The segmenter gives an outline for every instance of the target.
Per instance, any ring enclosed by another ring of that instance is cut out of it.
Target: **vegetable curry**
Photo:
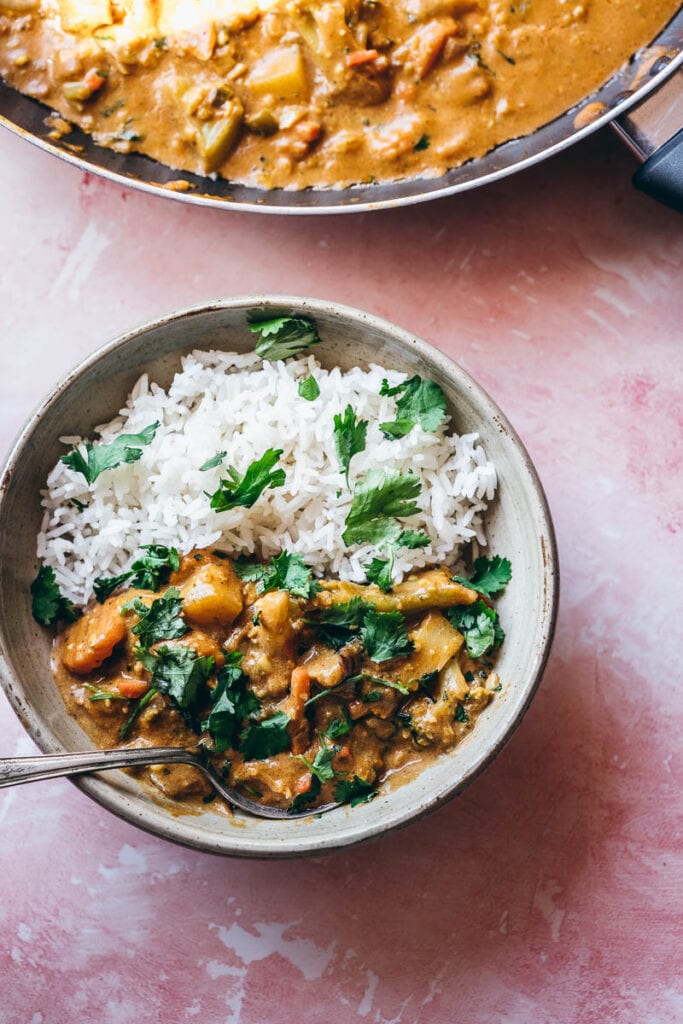
[[[50,122],[54,138],[69,132],[73,121],[101,144],[122,152],[139,150],[174,168],[224,177],[262,187],[344,186],[354,183],[442,173],[510,139],[527,134],[586,97],[654,36],[679,7],[679,0],[404,0],[392,3],[369,0],[0,0],[0,75],[15,88],[46,103],[61,115]]]
[[[499,558],[477,560],[471,586],[444,567],[422,570],[390,589],[331,580],[316,581],[298,556],[283,553],[268,567],[203,548],[180,557],[173,551],[162,574],[157,565],[147,581],[156,590],[136,586],[121,592],[121,578],[97,581],[98,601],[56,638],[53,663],[56,679],[67,708],[98,746],[202,746],[231,784],[266,804],[297,810],[337,801],[355,804],[372,798],[377,782],[389,776],[409,775],[438,753],[452,749],[468,731],[500,685],[491,659],[503,635],[489,598],[510,578],[509,562]],[[165,796],[191,807],[213,800],[211,786],[190,766],[156,766],[143,771]]]

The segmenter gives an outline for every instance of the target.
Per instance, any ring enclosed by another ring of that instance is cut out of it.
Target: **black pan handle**
[[[660,202],[669,206],[683,214],[683,127],[674,136],[651,155],[633,177],[633,183],[636,188]]]
[[[633,180],[634,187],[683,214],[683,70],[679,69],[656,90],[614,122],[614,128],[642,163]],[[652,73],[656,73],[660,69],[656,63]]]

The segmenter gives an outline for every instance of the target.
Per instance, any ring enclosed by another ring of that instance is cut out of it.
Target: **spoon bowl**
[[[320,814],[338,807],[338,802],[299,812],[294,812],[261,804],[246,797],[234,788],[227,785],[225,781],[209,762],[198,752],[180,747],[137,748],[87,751],[25,757],[0,759],[0,788],[59,777],[87,774],[96,771],[164,764],[188,764],[198,769],[208,778],[215,790],[228,804],[256,817],[272,819],[291,819]]]

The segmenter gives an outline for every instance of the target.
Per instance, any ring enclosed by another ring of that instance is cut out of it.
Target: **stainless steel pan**
[[[470,162],[436,179],[421,179],[355,186],[344,190],[261,190],[175,171],[139,154],[119,154],[94,144],[92,139],[76,129],[60,142],[50,141],[44,120],[48,111],[43,105],[19,94],[0,81],[0,123],[29,141],[79,167],[124,185],[198,205],[282,214],[318,214],[359,212],[403,206],[451,195],[497,180],[548,158],[611,122],[616,123],[634,151],[647,162],[636,176],[635,184],[683,213],[683,6],[649,49],[581,103],[531,135],[505,143],[482,158]],[[166,184],[181,177],[190,182],[193,188],[185,193],[168,190]],[[589,107],[600,115],[582,126],[581,112]]]

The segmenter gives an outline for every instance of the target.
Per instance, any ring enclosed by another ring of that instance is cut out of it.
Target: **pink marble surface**
[[[67,368],[120,330],[171,308],[218,296],[273,290],[329,297],[390,317],[455,357],[483,383],[517,426],[544,480],[557,527],[563,575],[560,619],[551,662],[531,712],[500,758],[463,796],[418,825],[368,847],[307,861],[272,863],[222,860],[167,845],[108,815],[65,781],[18,788],[0,794],[0,854],[2,866],[0,1024],[183,1022],[270,1024],[361,1021],[433,1024],[589,1024],[606,1021],[650,1024],[681,1021],[681,775],[680,568],[682,532],[680,383],[683,310],[683,220],[630,192],[630,159],[605,135],[548,164],[487,191],[402,212],[342,219],[272,219],[187,208],[90,179],[3,133],[0,137],[1,364],[0,443],[4,449],[33,405]],[[9,755],[32,750],[4,698],[0,698],[1,750]]]

